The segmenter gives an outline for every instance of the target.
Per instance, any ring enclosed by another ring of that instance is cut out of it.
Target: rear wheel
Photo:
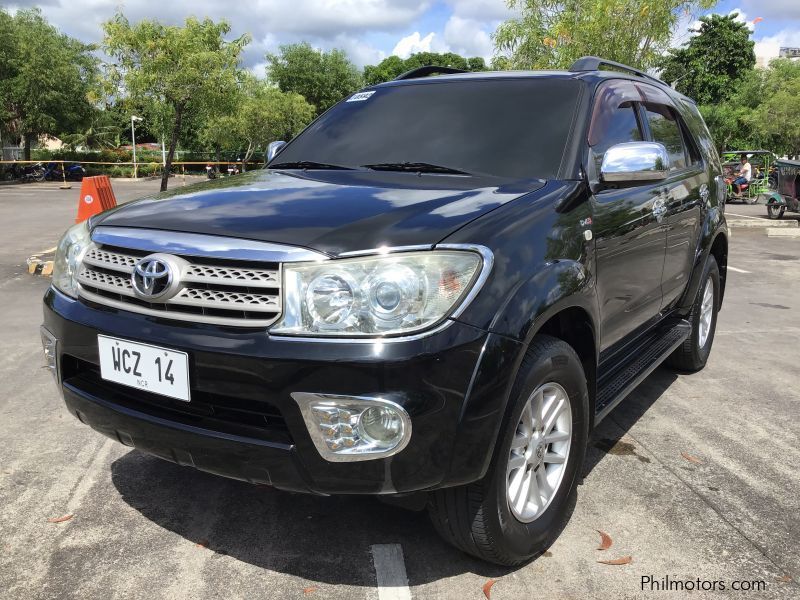
[[[778,204],[774,203],[767,205],[767,210],[769,218],[775,220],[782,218],[784,214],[785,210],[785,206]]]
[[[692,328],[690,335],[673,353],[666,361],[668,365],[682,371],[693,372],[701,370],[707,362],[713,343],[719,305],[720,289],[719,270],[714,256],[709,256],[705,266],[703,278],[689,318]]]
[[[489,470],[483,480],[469,485],[439,490],[430,495],[429,512],[435,527],[447,541],[466,552],[493,563],[510,566],[520,564],[542,553],[556,538],[566,523],[585,452],[588,433],[588,396],[585,376],[578,356],[567,343],[549,336],[539,336],[533,341],[523,362],[510,401],[510,410]]]

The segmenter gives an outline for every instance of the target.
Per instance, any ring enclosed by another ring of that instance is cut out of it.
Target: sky
[[[188,16],[224,18],[231,24],[232,36],[250,32],[253,40],[245,52],[244,64],[256,73],[263,74],[265,65],[264,53],[276,51],[280,44],[307,41],[321,49],[342,48],[358,66],[375,64],[392,53],[403,57],[418,51],[451,51],[464,55],[492,58],[491,34],[499,23],[512,15],[504,0],[253,0],[245,2],[222,2],[218,0],[193,0],[189,2],[162,0],[46,0],[37,2],[23,1],[2,2],[6,9],[38,5],[47,19],[65,33],[87,42],[99,42],[102,36],[101,23],[111,17],[119,6],[131,21],[155,17],[163,22],[179,24]],[[777,56],[779,46],[800,47],[800,0],[723,0],[711,12],[726,14],[736,10],[752,26],[757,54],[768,59]],[[676,45],[687,40],[694,15],[681,20],[673,38]]]

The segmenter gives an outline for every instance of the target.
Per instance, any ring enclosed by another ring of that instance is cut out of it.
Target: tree
[[[314,117],[314,108],[301,95],[294,92],[284,92],[264,82],[253,78],[245,84],[244,96],[236,116],[238,134],[247,144],[244,155],[243,162],[249,160],[258,148],[265,148],[269,142],[280,139],[288,140],[301,131]]]
[[[488,70],[483,57],[474,57],[466,58],[454,53],[442,53],[423,52],[410,55],[406,60],[392,54],[377,65],[369,65],[364,68],[364,80],[367,85],[372,85],[393,79],[403,73],[422,66],[431,65],[450,67],[470,71],[483,71]]]
[[[691,31],[696,33],[683,48],[672,49],[664,61],[661,78],[668,82],[676,82],[676,89],[702,104],[715,104],[727,99],[735,89],[740,79],[753,69],[755,65],[754,43],[750,38],[750,31],[745,23],[736,20],[738,15],[714,15],[700,17],[700,27]]]
[[[778,154],[793,157],[800,156],[800,63],[789,59],[776,59],[771,62],[765,76],[761,96],[763,100],[757,111],[759,126],[765,130],[768,147]]]
[[[199,21],[194,18],[187,18],[183,27],[164,25],[156,21],[144,20],[132,25],[122,14],[118,14],[104,25],[104,51],[113,59],[107,66],[107,82],[114,93],[142,106],[151,131],[159,131],[169,135],[168,149],[161,184],[162,191],[167,189],[169,174],[185,116],[202,114],[203,107],[213,102],[216,97],[238,83],[240,54],[250,38],[246,35],[227,42],[224,37],[231,30],[225,21],[216,23],[209,19]]]
[[[594,55],[641,68],[651,68],[668,47],[674,27],[682,15],[713,6],[717,0],[567,0],[508,0],[508,6],[520,15],[500,24],[494,35],[497,54],[507,60],[498,60],[496,64],[514,68],[568,68],[577,59],[585,55]]]
[[[219,162],[219,150],[224,149],[240,153],[244,166],[259,149],[264,150],[270,141],[291,139],[298,133],[314,118],[315,108],[300,95],[293,92],[283,93],[274,85],[247,74],[230,99],[229,110],[220,111],[215,114],[209,114],[199,133],[200,141],[214,148]]]
[[[85,124],[92,112],[92,91],[97,77],[97,62],[91,53],[92,47],[60,33],[45,20],[38,9],[18,10],[12,17],[0,10],[0,34],[2,41],[0,52],[0,114],[7,130],[13,130],[25,140],[25,159],[29,161],[32,143],[42,134],[57,135]]]
[[[294,92],[301,95],[316,108],[317,114],[321,114],[331,106],[363,86],[362,78],[358,69],[347,57],[343,51],[336,49],[326,52],[313,48],[308,42],[281,46],[278,54],[266,54],[268,79],[276,84],[282,92]]]

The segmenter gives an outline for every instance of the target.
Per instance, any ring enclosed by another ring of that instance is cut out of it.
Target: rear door
[[[602,332],[601,351],[647,324],[658,316],[662,303],[661,285],[666,243],[666,229],[662,222],[665,202],[663,181],[618,188],[597,185],[593,199],[593,231],[595,239],[597,288]],[[643,95],[631,81],[615,80],[603,84],[598,88],[589,133],[590,157],[588,167],[590,181],[598,185],[600,167],[605,151],[615,144],[645,139],[646,131],[639,108]]]
[[[661,285],[662,295],[662,310],[670,308],[679,299],[687,285],[691,274],[705,203],[710,191],[708,179],[700,153],[685,124],[667,96],[662,91],[647,85],[647,97],[653,100],[640,104],[649,139],[664,144],[671,158],[670,177],[661,183],[665,207],[662,223],[666,231],[666,247]]]

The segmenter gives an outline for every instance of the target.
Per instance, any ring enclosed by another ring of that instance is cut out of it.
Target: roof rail
[[[425,77],[435,73],[444,74],[466,73],[469,71],[450,67],[431,65],[426,65],[408,71],[398,76],[394,79],[395,81]]]
[[[601,66],[611,67],[617,70],[624,71],[669,87],[665,82],[638,69],[620,63],[594,56],[584,56],[575,61],[569,69],[570,72],[577,72],[594,71],[599,70]]]

